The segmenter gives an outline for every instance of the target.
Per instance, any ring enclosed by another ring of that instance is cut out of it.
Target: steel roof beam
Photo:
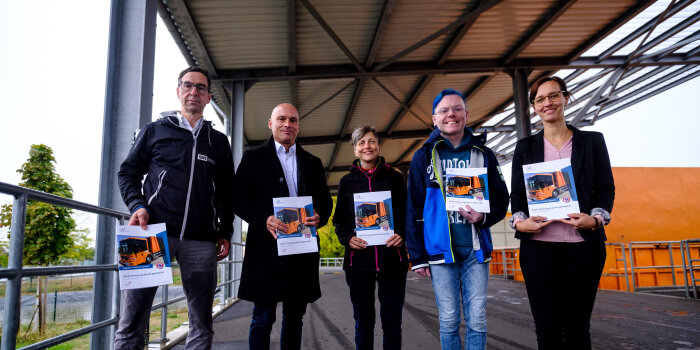
[[[313,112],[321,107],[330,101],[341,93],[353,84],[356,82],[354,81],[350,81],[349,83],[345,85],[327,98],[317,105],[301,116],[300,115],[300,120],[302,120],[305,118]]]
[[[364,66],[369,68],[374,62],[380,46],[391,14],[395,5],[396,0],[387,0],[383,6],[382,13],[377,24],[371,45],[370,45]],[[356,79],[356,83],[350,103],[346,111],[341,129],[338,136],[338,139],[342,139],[346,134],[346,130],[349,125],[367,80],[363,78]],[[338,155],[340,148],[340,143],[337,142],[330,159],[329,167],[333,167]]]
[[[661,58],[666,56],[694,42],[700,40],[700,29],[694,33],[683,39],[670,46],[658,51],[642,56],[641,59],[654,58]]]
[[[522,35],[518,41],[503,58],[503,63],[507,64],[511,62],[534,41],[547,29],[577,1],[575,0],[561,0],[544,13],[537,22],[536,22]]]
[[[675,87],[686,82],[696,78],[700,76],[700,70],[698,70],[661,88],[655,90],[647,94],[640,97],[636,96],[627,98],[627,94],[624,99],[619,99],[620,103],[629,99],[633,100],[631,101],[604,113],[599,116],[598,120],[602,119],[627,108]],[[637,90],[638,91],[647,91],[658,84],[657,80]],[[691,67],[696,68],[697,66]],[[664,80],[669,80],[661,78]]]
[[[290,74],[295,74],[296,72],[297,59],[296,42],[296,0],[286,0],[286,6],[287,16],[286,21],[287,29],[288,69]],[[297,87],[298,80],[293,79],[289,81],[290,89],[291,103],[297,108],[301,108],[298,104],[298,91]]]
[[[492,0],[477,8],[448,25],[424,38],[407,48],[374,67],[372,71],[379,71],[403,57],[441,36],[474,19],[487,10],[502,2],[504,0]]]
[[[569,58],[570,62],[581,57],[580,56],[593,47],[609,35],[618,29],[630,20],[646,9],[657,0],[646,0],[644,1],[638,1],[637,4],[630,8],[617,18],[607,25],[600,31],[594,35],[585,42],[570,53]]]
[[[446,62],[450,55],[459,44],[478,17],[474,16],[459,27],[439,54],[434,64],[435,67],[440,67]],[[410,109],[420,95],[421,95],[432,79],[432,76],[428,75],[420,79],[414,87],[404,103]],[[391,134],[405,116],[407,109],[401,106],[392,118],[386,133]],[[479,8],[481,1],[476,1],[473,5],[469,6],[465,11],[467,15],[471,14],[475,8]]]
[[[371,45],[366,58],[365,66],[368,70],[374,63],[388,25],[389,19],[394,9],[397,0],[386,0],[383,7],[382,13],[376,28]]]
[[[645,44],[635,52],[635,57],[641,55],[645,52],[655,47],[688,27],[692,25],[700,19],[700,12],[696,12],[695,14],[687,18],[681,22]]]
[[[695,1],[693,0],[682,0],[676,4],[662,17],[663,13],[656,16],[648,21],[637,29],[615,44],[610,47],[598,56],[597,57],[596,61],[602,61],[607,59],[620,49],[626,46],[649,30],[655,27],[658,21],[662,21],[674,15]]]
[[[547,57],[516,59],[508,65],[502,65],[499,59],[451,60],[439,67],[435,67],[433,61],[401,62],[393,64],[382,71],[374,72],[359,72],[351,65],[344,64],[334,65],[297,66],[297,74],[288,74],[288,67],[223,70],[215,80],[229,80],[233,81],[242,80],[252,80],[260,82],[289,80],[294,79],[304,80],[342,78],[371,78],[392,76],[443,74],[480,73],[490,74],[502,72],[507,69],[528,68],[535,70],[548,70],[606,68],[615,68],[627,63],[627,56],[614,56],[598,63],[594,57],[585,57],[567,63],[567,57]],[[694,55],[686,58],[684,54],[673,54],[658,60],[645,59],[629,61],[629,66],[651,66],[695,64],[700,63],[700,56]]]
[[[415,140],[398,158],[397,156],[396,160],[391,164],[400,164],[401,160],[411,153],[415,148],[424,142],[425,138]]]
[[[685,53],[683,57],[686,59],[688,59],[693,56],[700,54],[700,45],[698,46],[692,50]]]
[[[347,47],[340,38],[333,30],[330,26],[308,0],[299,0],[317,22],[330,37],[341,50],[345,54],[359,72],[365,71],[362,65],[353,54]]]
[[[346,134],[344,137],[339,139],[336,135],[315,136],[307,137],[298,137],[297,140],[301,145],[314,145],[331,144],[339,142],[350,142],[350,135]],[[401,139],[422,138],[430,135],[431,129],[421,129],[417,130],[396,131],[390,136],[383,132],[378,132],[378,136],[381,140],[382,138]],[[261,145],[265,143],[268,139],[262,139],[260,140],[250,140],[246,147],[252,147]]]
[[[409,112],[420,122],[424,124],[427,128],[432,129],[432,125],[431,124],[426,122],[407,105],[391,92],[391,90],[381,83],[378,79],[374,78],[373,81],[379,86],[395,101],[401,106]]]
[[[168,0],[166,5],[163,1],[157,1],[159,15],[168,29],[174,41],[180,50],[188,65],[193,66],[199,66],[206,69],[209,72],[213,82],[211,89],[216,103],[220,106],[222,111],[230,111],[232,106],[222,83],[215,79],[218,75],[218,71],[212,61],[195,25],[190,13],[186,5],[183,0]],[[228,114],[219,115],[221,123],[226,124],[224,118],[232,119]]]

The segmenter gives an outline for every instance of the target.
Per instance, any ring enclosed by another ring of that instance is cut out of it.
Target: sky
[[[0,116],[0,182],[16,184],[22,180],[16,171],[26,161],[31,144],[43,143],[51,147],[57,160],[56,171],[74,188],[74,199],[96,205],[98,196],[109,24],[110,0],[28,1],[0,0],[0,66],[3,82],[0,86],[0,95],[6,109]],[[600,121],[595,126],[584,129],[599,131],[605,135],[612,165],[618,167],[700,167],[700,156],[695,150],[700,150],[700,78],[684,84]],[[153,99],[154,118],[160,111],[179,109],[179,101],[176,96],[177,74],[188,65],[158,16]],[[94,230],[94,214],[76,214],[78,225]],[[221,127],[220,122],[209,106],[205,111],[205,117]],[[510,184],[510,164],[503,166],[506,182]],[[0,193],[0,204],[11,203],[11,197]],[[69,10],[68,3],[72,9],[81,8],[80,12]]]

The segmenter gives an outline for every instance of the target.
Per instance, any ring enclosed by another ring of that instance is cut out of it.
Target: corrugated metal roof
[[[226,81],[246,82],[244,133],[249,146],[259,144],[271,135],[266,123],[273,107],[282,102],[294,102],[303,118],[298,142],[321,158],[329,171],[328,184],[335,185],[353,159],[348,133],[364,123],[375,126],[383,138],[382,154],[405,169],[414,151],[432,130],[432,99],[443,88],[454,88],[468,94],[469,125],[489,134],[489,144],[503,162],[509,162],[515,140],[512,71],[524,69],[529,83],[543,75],[557,72],[568,81],[579,101],[568,109],[566,118],[582,127],[671,87],[700,75],[700,40],[693,39],[700,27],[700,5],[690,0],[634,1],[576,0],[465,0],[461,1],[381,0],[336,1],[332,0],[246,0],[228,1],[206,0],[164,0],[159,10],[165,22],[177,33],[176,39],[189,58],[213,71],[217,82],[213,87],[217,103],[225,105],[231,98],[223,89]],[[643,40],[651,45],[640,57],[631,56]],[[531,125],[537,131],[539,119],[533,116]]]

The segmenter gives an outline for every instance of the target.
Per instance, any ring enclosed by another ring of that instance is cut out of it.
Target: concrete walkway
[[[700,349],[700,301],[681,298],[646,294],[609,291],[601,290],[598,295],[592,319],[591,332],[594,349]],[[354,349],[354,324],[348,290],[343,272],[324,272],[321,276],[322,298],[308,307],[304,320],[302,349]],[[523,283],[492,277],[489,282],[487,314],[488,322],[488,349],[537,349],[534,327]],[[440,349],[437,311],[430,281],[410,272],[408,276],[405,306],[403,316],[403,339],[404,349]],[[244,301],[238,303],[215,319],[215,343],[213,349],[246,349],[252,304]],[[281,307],[278,307],[278,317],[271,336],[271,349],[279,349]],[[381,349],[381,321],[377,320],[375,331],[375,349]],[[179,345],[174,349],[184,349],[184,345]]]

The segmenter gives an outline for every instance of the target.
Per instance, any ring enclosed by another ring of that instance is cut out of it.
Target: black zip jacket
[[[141,205],[149,211],[149,224],[165,222],[169,236],[204,241],[216,241],[221,238],[230,239],[232,232],[233,210],[233,190],[234,170],[230,145],[225,135],[213,129],[210,121],[204,121],[196,134],[180,127],[176,111],[162,113],[162,117],[156,121],[147,124],[138,135],[133,146],[120,168],[118,175],[119,186],[122,198],[132,214]],[[143,174],[147,175],[142,185]]]
[[[399,247],[382,245],[378,246],[369,246],[364,249],[355,250],[348,246],[350,239],[355,235],[354,193],[382,191],[391,191],[393,208],[392,212],[395,224],[394,233],[398,234],[405,240],[406,187],[402,175],[385,163],[383,157],[379,157],[379,161],[375,171],[371,174],[367,174],[361,170],[359,160],[357,158],[347,174],[340,179],[335,213],[333,220],[335,231],[341,244],[345,245],[344,269],[354,271],[378,271],[392,269],[408,269],[408,261],[405,243]]]

